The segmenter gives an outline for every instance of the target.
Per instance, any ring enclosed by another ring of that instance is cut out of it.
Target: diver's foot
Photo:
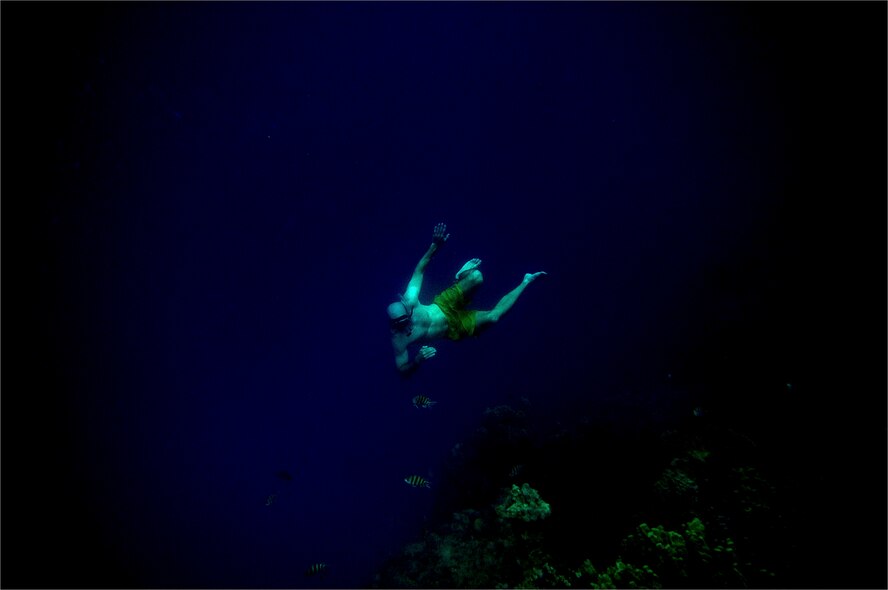
[[[524,283],[528,284],[532,282],[541,276],[547,275],[547,273],[543,271],[539,271],[541,272],[531,273],[525,274],[524,279]]]
[[[463,274],[464,274],[479,267],[481,263],[481,259],[477,258],[474,258],[465,263],[455,275],[456,280],[460,280]]]

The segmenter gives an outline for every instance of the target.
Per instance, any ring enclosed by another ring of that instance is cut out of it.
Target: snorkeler
[[[404,375],[412,374],[421,363],[435,356],[437,349],[426,345],[422,345],[412,361],[409,356],[408,346],[414,343],[422,343],[446,337],[455,340],[476,335],[499,320],[514,304],[527,285],[546,273],[540,272],[526,274],[520,284],[502,298],[493,309],[487,311],[466,309],[472,294],[484,280],[479,268],[481,260],[477,258],[467,261],[456,274],[454,284],[436,296],[431,305],[423,305],[418,299],[425,269],[432,258],[449,237],[445,224],[439,223],[433,230],[433,242],[418,263],[408,284],[407,290],[400,300],[389,305],[387,310],[390,321],[391,336],[397,369]]]

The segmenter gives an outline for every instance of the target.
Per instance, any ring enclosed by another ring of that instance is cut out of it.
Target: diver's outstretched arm
[[[435,226],[433,233],[433,242],[418,263],[409,282],[404,296],[409,305],[414,306],[418,304],[418,296],[420,291],[425,269],[438,250],[447,240],[450,236],[446,231],[446,224],[440,223]]]

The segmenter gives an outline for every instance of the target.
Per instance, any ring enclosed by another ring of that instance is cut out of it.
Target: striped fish
[[[438,402],[433,401],[428,397],[424,395],[416,395],[412,400],[414,406],[418,409],[426,409],[430,408]]]
[[[514,466],[513,466],[509,472],[509,477],[514,478],[521,474],[523,470],[523,464],[518,464]]]
[[[410,475],[403,480],[408,484],[413,487],[423,487],[430,488],[430,482],[420,476],[416,475]]]
[[[313,576],[319,574],[321,578],[327,572],[327,564],[322,562],[318,562],[310,566],[306,571],[304,576]]]

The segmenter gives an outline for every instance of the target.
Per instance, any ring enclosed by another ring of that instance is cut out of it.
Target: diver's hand
[[[442,223],[438,223],[435,227],[433,231],[433,243],[440,247],[450,237],[450,233],[446,233],[446,224]]]
[[[541,276],[547,275],[547,273],[543,271],[539,271],[541,272],[531,273],[525,274],[524,278],[523,280],[524,284],[528,284],[532,282]]]
[[[429,359],[435,356],[437,350],[433,347],[427,346],[422,346],[416,356],[416,362],[419,363]]]

